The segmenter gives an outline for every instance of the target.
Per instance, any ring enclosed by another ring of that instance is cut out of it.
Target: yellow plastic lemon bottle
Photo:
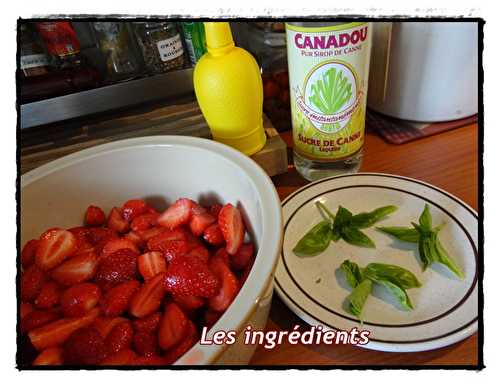
[[[207,51],[197,63],[194,72],[194,88],[199,105],[212,133],[213,139],[233,147],[246,154],[251,155],[259,151],[266,144],[266,137],[264,132],[262,115],[263,97],[262,79],[258,65],[252,55],[243,49],[235,46],[229,24],[225,22],[205,22],[205,27]]]

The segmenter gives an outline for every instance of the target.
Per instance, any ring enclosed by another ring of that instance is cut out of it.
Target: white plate
[[[285,229],[283,248],[275,276],[275,286],[280,297],[300,318],[312,325],[321,325],[325,328],[349,331],[354,327],[370,330],[370,342],[362,347],[376,350],[400,352],[424,351],[439,348],[462,340],[477,330],[478,310],[478,217],[475,211],[459,199],[440,189],[420,181],[393,175],[360,173],[324,179],[310,184],[290,195],[283,203]],[[376,225],[391,226],[405,226],[417,220],[427,202],[435,224],[447,222],[440,234],[440,240],[465,274],[465,278],[462,282],[442,266],[434,264],[423,273],[415,245],[401,242],[372,228],[363,230],[376,244],[376,249],[368,249],[350,245],[341,240],[331,244],[326,251],[315,257],[298,257],[291,251],[298,240],[314,225],[323,219],[314,204],[320,199],[334,214],[340,204],[356,213],[387,205],[396,205],[400,209]],[[366,302],[363,311],[364,323],[362,327],[356,317],[345,310],[344,303],[351,290],[338,268],[345,259],[350,259],[363,267],[372,262],[395,264],[412,271],[424,286],[419,288],[407,290],[415,309],[411,311],[402,310],[383,289],[376,287]]]

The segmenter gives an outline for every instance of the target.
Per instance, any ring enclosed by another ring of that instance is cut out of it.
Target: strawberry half
[[[137,260],[138,264],[138,268],[140,273],[146,281],[147,280],[155,276],[159,273],[167,271],[167,266],[165,258],[161,252],[149,252],[139,256]]]
[[[132,361],[137,358],[137,354],[133,351],[129,349],[123,349],[114,354],[110,355],[101,361],[100,365],[107,366],[118,366],[131,364]]]
[[[147,248],[151,251],[162,251],[166,249],[171,241],[187,241],[187,234],[186,230],[182,229],[169,230],[163,229],[163,231],[156,235],[150,238],[147,243]]]
[[[231,257],[231,265],[232,269],[237,270],[243,270],[247,265],[253,261],[254,253],[254,248],[253,244],[249,243],[243,243],[238,250],[236,254]]]
[[[34,310],[32,304],[28,302],[22,302],[20,305],[20,312],[19,310],[20,318],[21,320],[30,313]]]
[[[60,313],[52,310],[34,310],[21,319],[20,328],[21,333],[23,334],[30,331],[38,328],[60,318]]]
[[[146,230],[156,225],[159,214],[155,213],[146,213],[139,216],[135,217],[131,223],[131,229],[135,231],[144,230]]]
[[[125,238],[117,238],[107,241],[103,247],[100,255],[100,259],[106,259],[110,255],[122,249],[128,249],[133,251],[134,253],[139,254],[140,252],[136,244],[130,240]]]
[[[113,354],[123,349],[127,349],[132,345],[134,332],[130,321],[126,321],[115,325],[108,335],[105,340],[106,349],[108,354]]]
[[[220,204],[216,203],[212,205],[211,205],[208,210],[210,214],[216,218],[218,218],[220,212],[223,206]]]
[[[176,228],[182,225],[189,223],[191,216],[191,210],[193,206],[193,202],[189,199],[183,198],[178,200],[172,205],[164,212],[160,216],[157,221],[158,224],[171,230]]]
[[[77,249],[77,241],[74,235],[69,231],[57,228],[49,230],[42,234],[35,256],[35,264],[43,270],[49,270],[59,265],[66,259],[74,254]]]
[[[192,213],[191,218],[189,224],[190,229],[193,235],[198,236],[202,235],[206,228],[215,222],[216,222],[216,217],[212,216],[206,209],[198,205],[194,205],[192,209]]]
[[[21,273],[21,278],[20,282],[21,290],[21,301],[30,301],[36,298],[40,292],[43,285],[45,281],[45,274],[37,265],[33,265]]]
[[[40,292],[37,297],[34,301],[35,306],[40,309],[47,309],[52,308],[59,304],[61,296],[61,291],[59,285],[53,281],[49,281],[44,283],[42,287]]]
[[[198,332],[195,326],[192,321],[188,320],[186,327],[185,336],[180,343],[175,346],[168,351],[164,356],[167,364],[172,364],[174,363],[194,346],[198,342],[199,338]]]
[[[161,317],[161,312],[156,312],[148,316],[134,320],[133,321],[133,327],[136,332],[149,333],[154,333],[157,331]]]
[[[119,233],[124,233],[128,231],[130,226],[129,227],[129,222],[125,219],[123,217],[119,209],[115,207],[110,211],[110,213],[108,217],[107,227]]]
[[[49,348],[42,351],[36,358],[33,362],[33,365],[37,366],[46,365],[63,365],[63,360],[62,355],[63,351],[62,348]]]
[[[39,242],[40,241],[36,239],[32,239],[25,244],[21,252],[21,264],[24,269],[25,269],[32,265],[35,261],[35,256],[36,252]]]
[[[149,210],[145,201],[140,199],[133,199],[129,200],[123,205],[121,210],[123,218],[129,222],[130,222],[139,216],[146,213]]]
[[[184,256],[175,259],[170,263],[167,272],[165,283],[167,290],[176,295],[193,295],[207,298],[216,295],[219,289],[219,282],[216,276],[212,273],[204,262],[195,257]]]
[[[133,341],[133,346],[135,351],[140,355],[144,357],[150,357],[155,356],[158,352],[158,338],[156,334],[143,332],[139,332],[134,334]]]
[[[104,291],[120,283],[128,281],[137,277],[137,253],[127,248],[128,249],[120,249],[100,261],[96,275],[95,281]]]
[[[126,322],[129,321],[125,318],[121,317],[99,317],[93,322],[92,327],[93,327],[97,330],[98,330],[101,335],[104,339],[108,336],[112,329],[117,325],[122,322]]]
[[[104,316],[109,317],[115,317],[120,315],[126,311],[135,292],[140,288],[140,284],[137,280],[131,280],[120,284],[114,287],[107,292],[104,297],[101,304]]]
[[[92,279],[96,272],[98,263],[98,257],[92,252],[90,253],[79,254],[71,258],[60,265],[51,272],[51,277],[57,282],[63,285],[74,285]]]
[[[104,211],[100,208],[96,206],[91,205],[86,209],[85,218],[85,224],[89,226],[100,226],[104,224],[106,220],[106,217]]]
[[[188,312],[198,309],[204,306],[205,302],[204,298],[199,297],[195,296],[181,295],[173,295],[172,298],[174,301],[176,303],[184,310]]]
[[[220,312],[225,311],[229,306],[238,293],[239,289],[239,282],[228,266],[223,260],[222,258],[213,258],[210,263],[210,270],[218,277],[222,284],[221,284],[219,292],[214,296],[208,300],[208,306],[213,310]]]
[[[129,311],[130,314],[138,318],[144,317],[158,310],[165,294],[164,279],[165,281],[165,273],[159,273],[154,277],[145,282],[137,291],[133,296],[130,302]]]
[[[244,238],[245,228],[240,211],[231,204],[226,204],[219,213],[218,222],[220,229],[226,242],[226,249],[229,254],[234,255],[238,250],[243,242]]]
[[[197,246],[188,252],[187,255],[193,257],[200,259],[202,262],[207,263],[210,257],[210,254],[208,250],[203,246]]]
[[[105,358],[106,354],[106,348],[104,340],[100,334],[96,329],[88,327],[83,327],[73,332],[64,344],[63,349],[63,359],[66,364],[81,365],[95,365]]]
[[[208,243],[215,246],[220,246],[224,244],[225,240],[223,235],[217,223],[214,223],[205,229],[203,236],[204,240]]]
[[[98,286],[92,283],[82,283],[70,287],[62,294],[61,301],[61,306],[65,317],[81,317],[97,305],[101,296],[101,291]]]
[[[161,349],[168,350],[177,344],[185,337],[188,318],[179,306],[175,303],[171,303],[166,306],[160,322],[158,334],[159,345]]]

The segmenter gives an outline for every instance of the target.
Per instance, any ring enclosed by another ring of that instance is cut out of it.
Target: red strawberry
[[[66,259],[74,254],[77,248],[77,241],[74,235],[69,231],[57,228],[54,228],[47,231],[40,237],[40,241],[36,251],[35,262],[42,270],[49,270],[59,265]]]
[[[231,267],[235,270],[242,270],[253,260],[254,254],[254,249],[253,244],[249,243],[244,243],[239,249],[236,254],[232,256],[231,261]]]
[[[223,235],[217,223],[214,223],[205,229],[203,236],[204,240],[210,244],[216,246],[220,246],[224,244],[225,242]]]
[[[234,255],[236,253],[243,242],[245,229],[240,211],[231,204],[226,204],[219,213],[218,222],[220,228],[226,242],[226,249],[230,255]]]
[[[100,365],[118,366],[131,364],[132,361],[137,358],[137,354],[133,351],[129,349],[123,349],[114,354],[110,355],[100,362]]]
[[[120,249],[105,258],[101,260],[96,274],[95,281],[104,291],[120,283],[128,281],[137,277],[137,253],[129,249]]]
[[[167,363],[165,359],[161,357],[154,355],[147,355],[145,356],[140,356],[130,362],[130,365],[143,366],[163,366],[167,365]]]
[[[187,232],[183,229],[169,230],[165,230],[156,235],[148,239],[147,245],[148,249],[152,251],[162,251],[170,241],[187,241]]]
[[[179,344],[172,348],[164,355],[164,359],[166,360],[167,364],[173,364],[196,344],[199,340],[199,336],[196,328],[192,321],[188,320],[186,328],[185,336]]]
[[[77,318],[64,318],[47,324],[31,331],[28,334],[32,344],[38,351],[51,347],[55,347],[63,344],[72,333],[76,330],[91,325],[99,313],[99,308],[95,308],[85,315],[85,316]]]
[[[114,317],[120,315],[126,311],[133,295],[140,288],[140,283],[135,280],[131,280],[126,282],[119,284],[108,291],[105,295],[102,301],[102,308],[104,316],[109,317]]]
[[[80,317],[84,315],[99,303],[98,302],[101,296],[101,292],[98,286],[92,283],[82,283],[70,287],[63,292],[61,299],[61,306],[65,317]]]
[[[241,273],[239,283],[240,281],[240,287],[244,286],[243,285],[246,281],[251,271],[255,258],[256,257],[252,257],[250,261],[245,267]]]
[[[239,289],[239,282],[226,263],[220,258],[213,258],[210,263],[210,270],[218,277],[222,284],[221,284],[219,292],[214,296],[208,300],[208,306],[213,310],[221,312],[227,309],[238,293]]]
[[[116,238],[108,241],[104,246],[100,255],[100,259],[106,259],[110,255],[122,249],[128,249],[133,251],[134,253],[139,254],[140,252],[138,248],[135,243],[128,239],[121,238]]]
[[[44,283],[42,287],[40,292],[37,297],[34,301],[35,306],[40,309],[48,309],[53,307],[59,304],[61,293],[59,285],[53,281],[49,281]]]
[[[131,224],[131,229],[135,231],[144,230],[145,230],[149,229],[155,225],[156,225],[159,214],[155,213],[146,213],[141,215],[134,218]]]
[[[155,227],[145,230],[137,230],[137,234],[141,237],[142,240],[146,242],[155,237],[165,232],[168,232],[169,230],[165,228],[161,227]]]
[[[130,314],[138,318],[144,317],[158,310],[158,309],[165,294],[164,280],[165,282],[165,273],[159,273],[154,277],[145,282],[137,291],[133,296],[130,302],[129,310]]]
[[[190,311],[195,310],[202,307],[205,303],[205,301],[203,298],[195,296],[181,295],[173,295],[172,297],[175,303],[177,303],[182,309],[186,311]]]
[[[216,218],[218,218],[220,212],[223,206],[220,204],[216,203],[212,205],[211,205],[208,210],[211,215]]]
[[[26,316],[33,311],[33,306],[31,303],[27,302],[22,302],[20,305],[20,318],[21,320]]]
[[[131,231],[126,234],[125,234],[123,238],[130,241],[135,244],[138,248],[142,248],[145,246],[145,242],[138,233],[134,231]]]
[[[120,323],[113,327],[113,328],[108,335],[105,340],[105,344],[107,349],[108,354],[113,354],[123,349],[128,349],[131,345],[133,340],[133,336],[134,332],[130,321],[126,321]]]
[[[208,261],[210,257],[209,251],[203,246],[198,246],[188,252],[187,255],[194,257],[199,259],[205,263],[208,263]]]
[[[100,208],[96,206],[90,205],[87,209],[85,215],[85,224],[89,226],[100,226],[104,224],[106,220],[106,217],[104,211]]]
[[[187,241],[167,241],[161,245],[160,249],[164,256],[166,260],[170,263],[175,259],[181,257],[185,255],[190,251],[191,247]]]
[[[159,345],[161,349],[168,350],[180,342],[185,337],[188,319],[180,307],[175,303],[171,303],[166,306],[160,322],[158,334]]]
[[[123,206],[122,209],[122,215],[124,219],[130,222],[139,216],[147,212],[148,208],[146,202],[142,200],[138,199],[128,200]]]
[[[33,310],[28,314],[24,317],[22,317],[20,325],[20,330],[22,334],[38,328],[51,322],[61,317],[58,312],[51,310]]]
[[[72,285],[86,281],[92,278],[95,274],[97,269],[98,259],[96,255],[93,252],[89,253],[79,254],[66,261],[51,272],[51,277],[57,282],[64,285]]]
[[[32,239],[25,244],[21,252],[21,264],[24,269],[25,269],[32,265],[35,261],[35,257],[36,251],[40,240]]]
[[[160,252],[149,252],[139,256],[137,260],[138,266],[139,271],[145,280],[147,280],[157,275],[158,273],[167,271],[167,266],[165,258]]]
[[[209,329],[217,322],[223,313],[221,312],[216,311],[212,309],[207,309],[204,315],[204,326],[205,326]]]
[[[230,256],[227,252],[225,248],[219,248],[215,253],[212,258],[212,260],[218,259],[222,259],[222,260],[226,265],[230,266],[230,261],[231,257]]]
[[[194,257],[185,256],[174,259],[170,264],[167,270],[167,275],[165,281],[166,288],[173,294],[180,295],[193,295],[207,298],[216,294],[219,289],[219,282],[216,276],[209,270],[208,266],[199,259]]]
[[[133,327],[136,332],[149,333],[155,333],[158,328],[161,316],[161,312],[156,312],[146,317],[133,320]]]
[[[134,349],[139,355],[148,357],[156,355],[158,351],[158,340],[157,335],[152,333],[139,332],[134,334],[133,341],[133,345]]]
[[[100,334],[96,329],[88,327],[83,327],[73,332],[64,344],[63,349],[63,356],[65,364],[82,365],[96,365],[106,357],[106,348],[104,340]]]
[[[104,339],[106,338],[114,327],[119,324],[119,323],[129,321],[125,318],[121,317],[99,317],[93,322],[92,327],[99,331],[99,332]]]
[[[92,245],[96,246],[99,244],[105,245],[106,241],[118,237],[117,233],[113,230],[108,228],[92,227],[94,228],[84,228],[86,231],[86,238]]]
[[[108,217],[107,227],[119,233],[124,233],[128,231],[130,226],[127,220],[123,218],[121,213],[119,209],[115,207],[111,210],[111,211]]]
[[[37,366],[44,365],[63,365],[63,360],[62,355],[63,351],[62,348],[49,348],[42,351],[36,358],[33,362],[33,365]]]
[[[192,213],[191,218],[189,223],[190,229],[193,235],[198,236],[202,235],[206,228],[215,222],[216,222],[216,217],[212,216],[206,209],[196,204],[192,209]]]
[[[172,205],[164,212],[160,216],[158,219],[158,224],[169,229],[174,229],[182,225],[189,223],[191,216],[191,210],[193,206],[193,202],[189,199],[183,198],[178,200]]]
[[[45,281],[45,274],[37,265],[33,265],[21,273],[21,278],[20,282],[21,290],[21,301],[29,301],[34,299],[38,296]]]

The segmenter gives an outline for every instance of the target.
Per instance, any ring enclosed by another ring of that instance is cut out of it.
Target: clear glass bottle
[[[297,170],[305,179],[314,180],[340,174],[357,172],[361,166],[363,150],[369,63],[371,45],[370,24],[363,22],[300,22],[286,24],[291,108],[294,145],[294,163]]]

